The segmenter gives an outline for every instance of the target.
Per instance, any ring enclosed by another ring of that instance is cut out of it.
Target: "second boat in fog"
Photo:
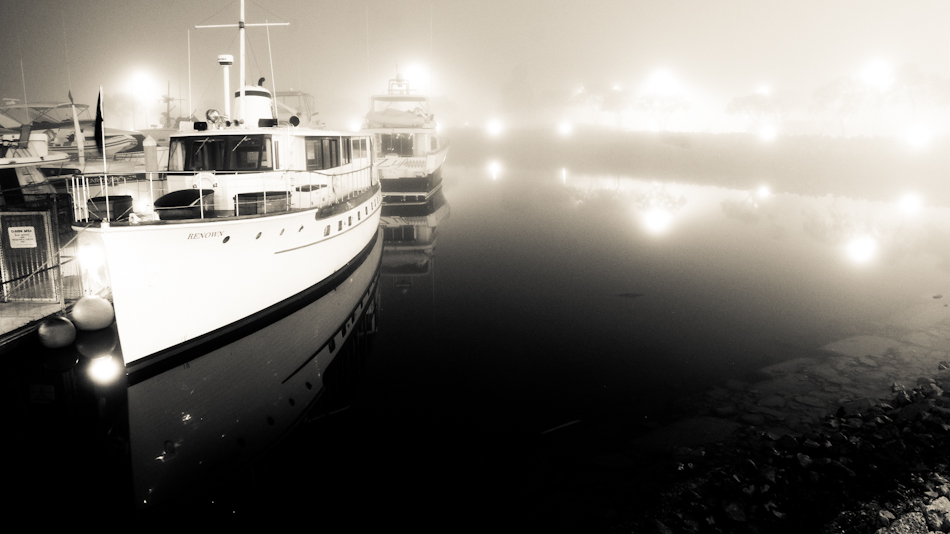
[[[378,153],[378,171],[384,197],[387,202],[424,200],[440,186],[442,178],[442,169],[449,147],[448,139],[438,136],[434,114],[430,110],[430,102],[427,96],[414,93],[409,82],[397,74],[396,78],[389,81],[388,94],[372,95],[362,132],[373,135]]]

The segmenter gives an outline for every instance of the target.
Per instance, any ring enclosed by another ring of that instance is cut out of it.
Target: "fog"
[[[310,92],[329,127],[346,130],[364,114],[369,94],[383,91],[397,71],[409,77],[417,89],[433,95],[442,126],[481,126],[493,117],[512,127],[568,121],[629,130],[651,130],[847,135],[929,135],[946,131],[950,61],[944,52],[949,5],[938,2],[899,3],[875,1],[768,3],[734,0],[718,2],[592,0],[583,2],[526,0],[313,2],[301,0],[246,2],[247,23],[290,22],[289,26],[248,28],[247,82],[266,78],[265,86]],[[195,29],[196,25],[237,23],[240,2],[77,0],[71,2],[2,0],[0,97],[30,102],[65,101],[70,91],[77,102],[94,105],[100,84],[106,96],[106,122],[114,127],[141,128],[160,122],[166,94],[175,99],[174,117],[189,105],[199,117],[210,107],[222,108],[221,71],[215,60],[220,53],[238,54],[237,32],[232,29]],[[230,87],[238,87],[236,65]]]

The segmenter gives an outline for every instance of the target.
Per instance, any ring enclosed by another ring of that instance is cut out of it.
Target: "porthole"
[[[272,417],[268,416],[267,419],[267,424],[274,427],[275,421]]]
[[[305,385],[308,390],[311,389],[312,389],[313,386],[312,385],[308,380],[306,383],[305,381]]]
[[[357,212],[358,218],[358,220],[361,220],[361,213],[359,212]]]
[[[295,406],[295,402],[293,398],[289,398],[288,400],[289,404],[291,407]]]
[[[225,236],[222,242],[225,243],[227,243],[228,242],[230,238],[229,236]]]
[[[351,226],[352,224],[352,218],[350,215],[348,218],[348,226]]]
[[[255,239],[259,239],[263,233],[259,232],[258,233],[255,238]]]
[[[298,230],[298,232],[301,232],[304,228],[304,227],[302,224]]]
[[[339,224],[338,229],[338,231],[341,231],[343,228],[343,222],[341,219],[338,224]]]
[[[279,235],[283,236],[282,235],[284,234],[285,230],[286,229],[282,229]]]
[[[324,236],[329,236],[331,230],[331,226],[329,225],[327,225],[324,230]]]
[[[329,350],[331,353],[335,351],[335,340],[333,339],[331,339],[328,344]]]

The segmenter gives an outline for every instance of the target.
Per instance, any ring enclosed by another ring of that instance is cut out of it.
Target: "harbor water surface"
[[[223,472],[219,483],[183,493],[179,503],[146,512],[145,517],[173,518],[195,513],[221,520],[301,511],[316,522],[442,525],[570,524],[628,507],[679,468],[662,447],[699,447],[744,424],[793,433],[796,419],[834,410],[838,401],[889,393],[890,386],[946,357],[950,344],[942,338],[944,320],[950,211],[926,204],[916,211],[903,210],[899,202],[843,196],[790,193],[762,178],[763,189],[726,187],[702,177],[671,180],[632,173],[590,171],[551,159],[548,165],[497,156],[488,147],[481,163],[446,161],[441,190],[425,205],[384,205],[378,308],[372,343],[357,347],[362,365],[359,379],[337,406],[313,416],[261,456]],[[614,502],[603,492],[603,479],[564,475],[574,468],[623,472],[626,502]],[[796,378],[792,389],[777,390],[775,379],[786,372]],[[863,341],[880,353],[856,354],[848,350]],[[873,358],[861,369],[858,357]]]

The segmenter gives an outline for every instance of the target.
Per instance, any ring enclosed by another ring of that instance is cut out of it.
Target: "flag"
[[[95,140],[98,152],[104,160],[105,158],[105,142],[103,122],[102,87],[100,86],[99,94],[97,103],[97,107],[95,123]]]
[[[84,142],[84,135],[81,128],[71,92],[70,90],[68,94],[70,100],[74,129],[74,136],[77,148],[78,156],[80,164],[84,169],[85,161],[84,153],[85,149]]]

